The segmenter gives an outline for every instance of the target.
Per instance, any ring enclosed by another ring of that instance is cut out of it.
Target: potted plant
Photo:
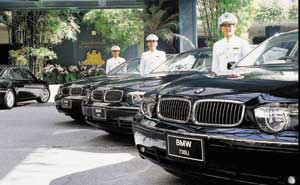
[[[265,31],[266,37],[270,37],[276,33],[279,33],[280,31],[280,24],[285,18],[284,14],[284,10],[283,8],[279,6],[277,1],[267,1],[264,3],[259,5],[257,9],[257,14],[256,12],[255,20],[263,24],[266,24]]]

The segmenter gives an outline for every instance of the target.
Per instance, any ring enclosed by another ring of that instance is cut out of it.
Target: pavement
[[[50,93],[50,98],[48,102],[51,103],[55,102],[54,101],[54,97],[57,93],[58,89],[61,84],[58,84],[54,85],[49,85]]]
[[[189,182],[168,173],[158,166],[146,160],[141,159],[136,151],[132,137],[124,137],[109,134],[83,123],[78,123],[63,114],[58,113],[53,103],[40,104],[35,101],[19,103],[11,110],[0,109],[0,185],[142,185],[186,185],[190,184],[213,185],[214,183],[205,181],[201,182]],[[50,91],[55,91],[56,86],[52,86]]]

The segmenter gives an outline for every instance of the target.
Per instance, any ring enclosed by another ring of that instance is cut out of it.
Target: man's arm
[[[106,74],[108,74],[110,70],[110,60],[107,60],[106,67]]]
[[[140,72],[140,74],[142,77],[145,73],[145,64],[144,55],[142,54],[140,61],[140,70],[139,68]]]
[[[212,72],[216,74],[218,73],[219,61],[217,54],[217,48],[214,44],[213,48],[213,52],[212,65]]]
[[[165,62],[167,59],[166,54],[167,53],[163,52],[162,57],[162,62]]]

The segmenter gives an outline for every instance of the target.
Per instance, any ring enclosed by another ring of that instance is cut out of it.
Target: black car
[[[128,134],[132,134],[132,121],[134,116],[138,113],[141,100],[146,92],[152,91],[160,88],[164,85],[185,76],[188,76],[197,73],[206,73],[210,72],[212,55],[210,48],[202,48],[181,53],[170,59],[165,63],[160,66],[147,76],[139,77],[133,76],[116,81],[111,81],[107,84],[103,83],[97,86],[93,86],[88,95],[88,99],[82,103],[82,107],[83,113],[86,118],[86,122],[91,125],[104,130],[110,133]]]
[[[47,82],[36,78],[28,69],[20,67],[14,66],[0,66],[0,105],[5,108],[10,109],[14,106],[16,102],[32,100],[36,100],[40,103],[45,103],[49,100],[50,96],[49,86]]]
[[[158,92],[149,93],[145,95],[140,111],[133,120],[133,128],[135,143],[140,156],[157,164],[172,174],[184,177],[211,177],[243,184],[299,184],[299,134],[298,111],[299,98],[298,75],[298,31],[294,31],[277,35],[267,40],[255,49],[232,68],[232,75],[214,77],[210,75],[193,75],[167,85]]]
[[[82,112],[81,106],[82,102],[86,97],[87,91],[91,85],[96,84],[100,84],[106,82],[115,80],[119,80],[128,76],[139,76],[138,68],[140,63],[140,58],[135,58],[128,60],[115,68],[106,75],[97,76],[95,77],[85,78],[74,82],[66,83],[59,87],[59,89],[55,97],[56,107],[58,111],[79,121],[83,121],[84,119]]]

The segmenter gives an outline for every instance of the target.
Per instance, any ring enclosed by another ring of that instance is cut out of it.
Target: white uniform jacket
[[[151,72],[155,69],[160,65],[166,61],[166,56],[165,52],[157,50],[155,51],[149,51],[142,53],[141,59],[140,62],[140,73],[142,76],[145,75],[149,74]]]
[[[111,59],[107,60],[106,67],[106,74],[108,74],[108,72],[109,72],[114,68],[126,61],[124,58],[118,57],[116,58],[109,58]]]
[[[227,64],[230,62],[237,62],[246,55],[247,55],[250,50],[250,46],[247,41],[244,40],[236,36],[234,36],[228,39],[225,38],[215,43],[213,47],[213,54],[212,71],[218,75],[226,74],[225,75],[229,73],[229,71],[227,68]]]

